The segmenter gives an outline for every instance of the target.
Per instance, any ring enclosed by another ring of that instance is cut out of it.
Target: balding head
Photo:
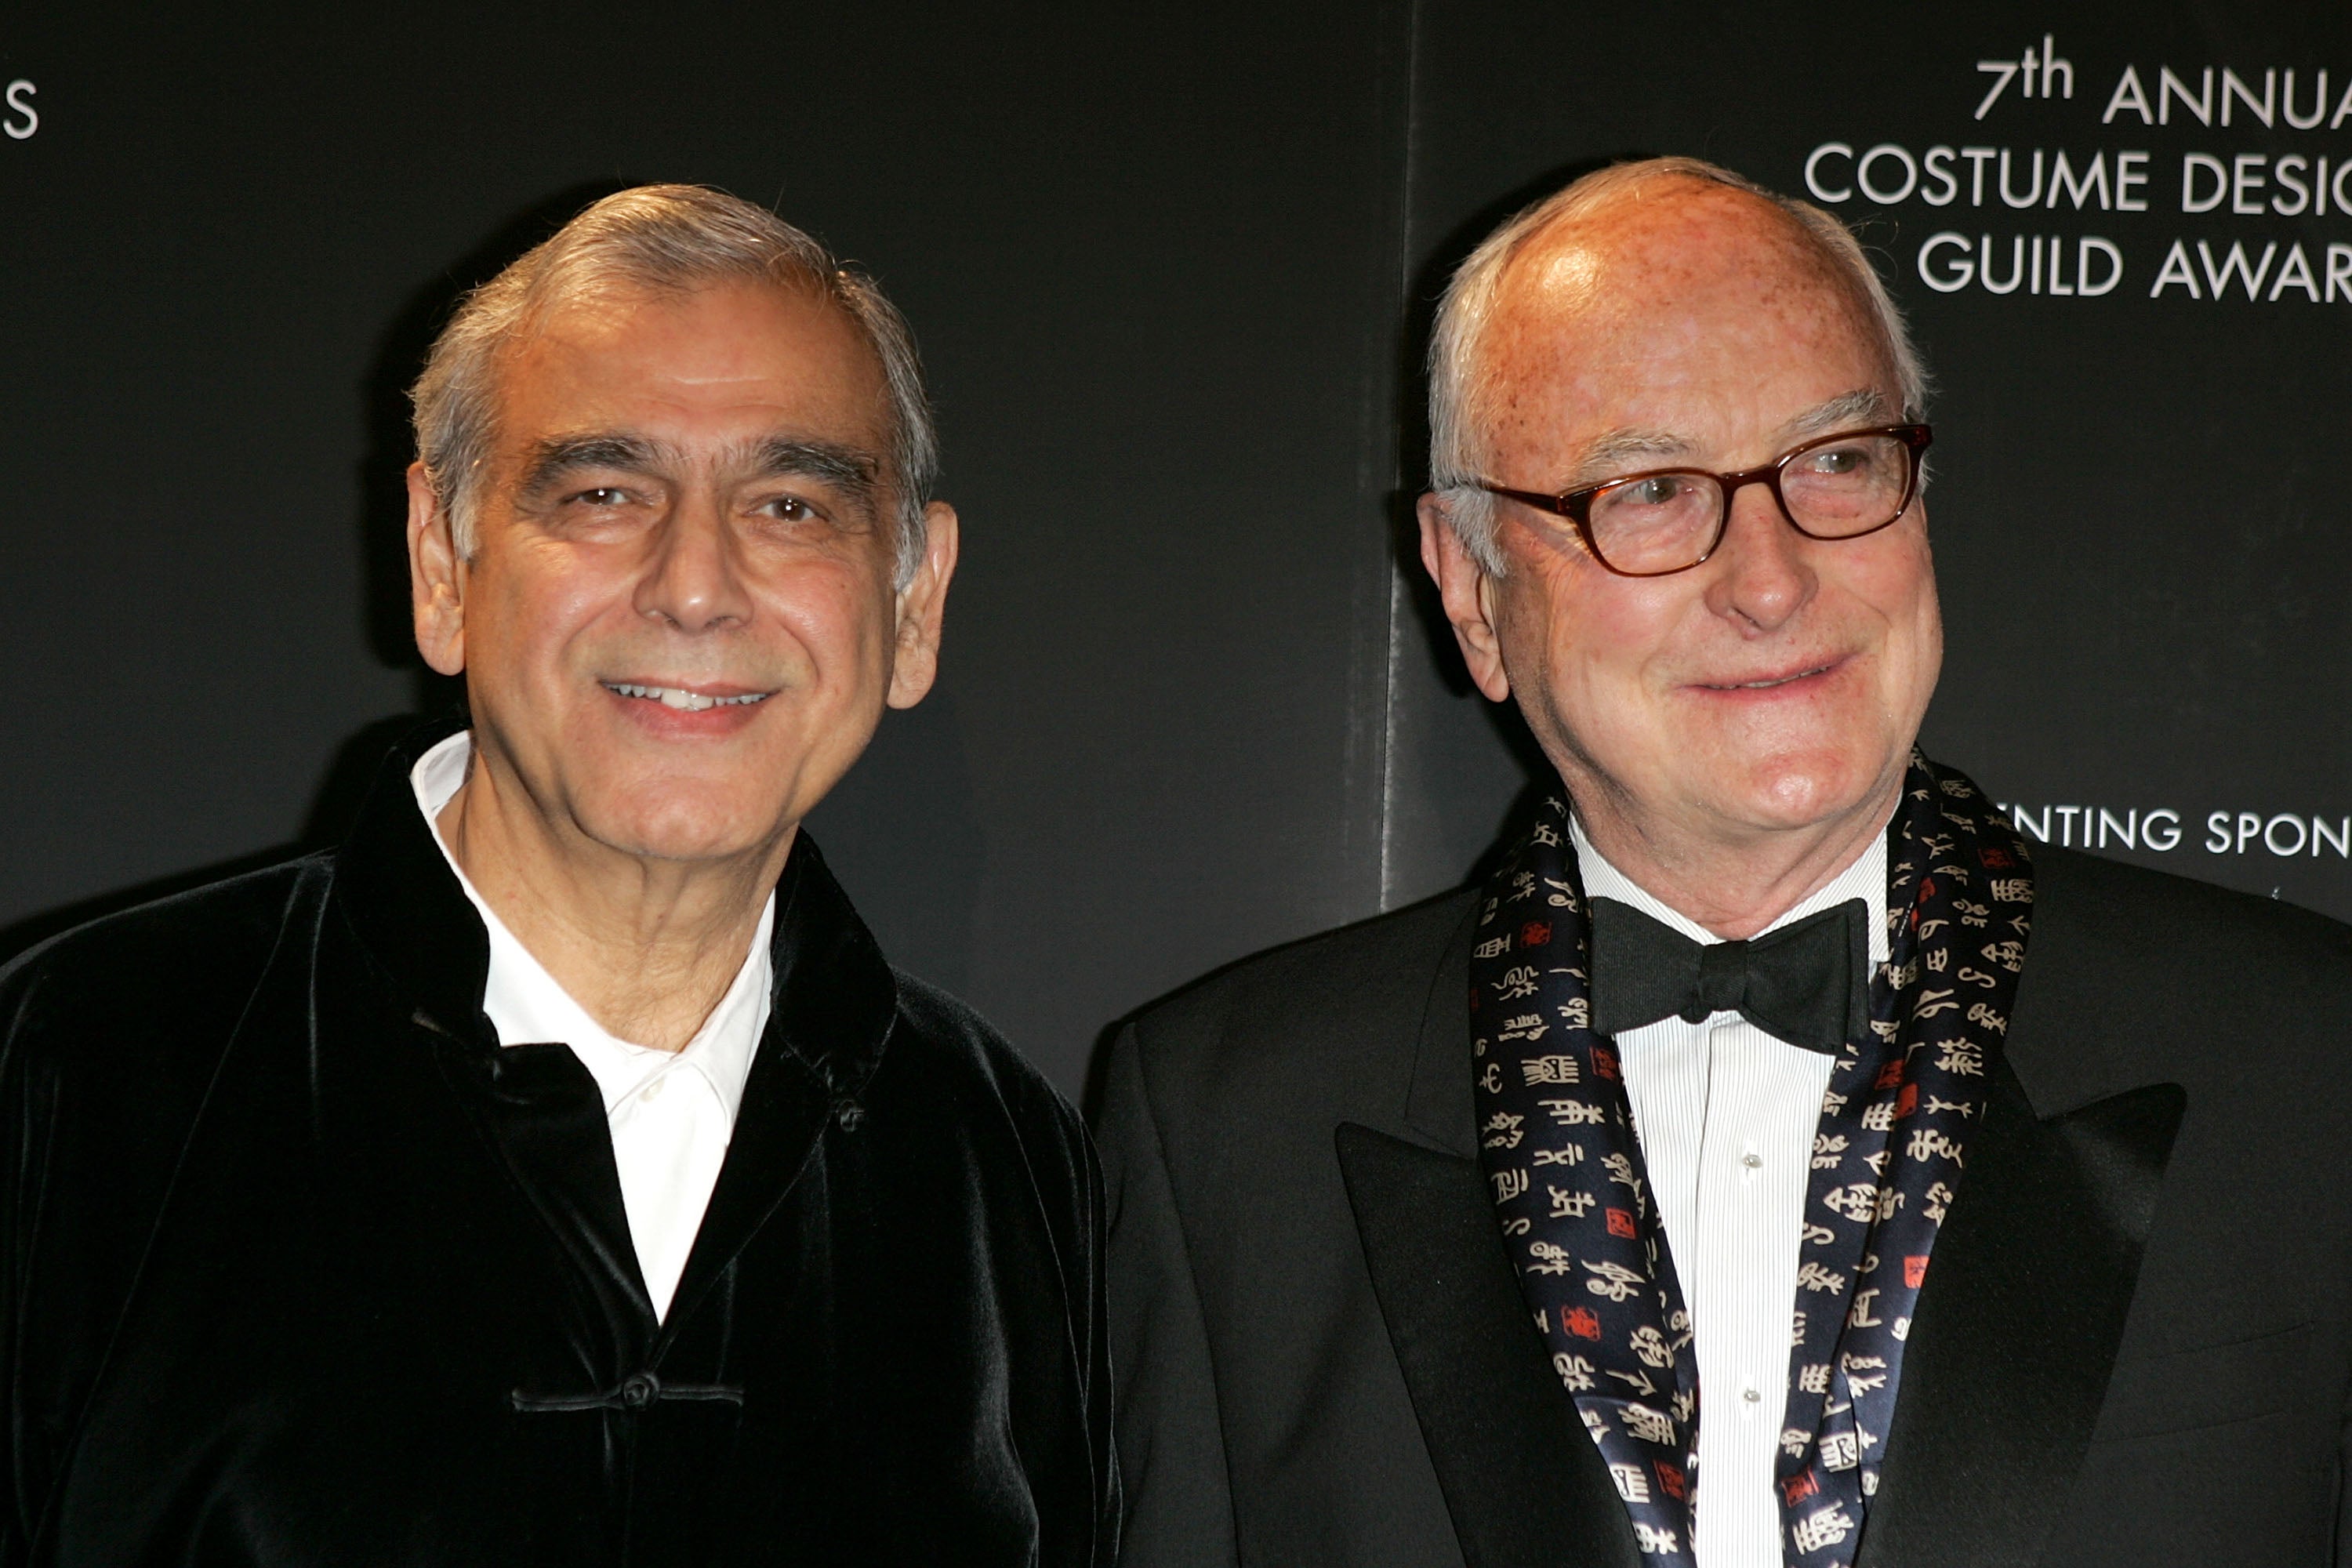
[[[1508,226],[1466,265],[1445,302],[1434,371],[1435,489],[1421,501],[1422,547],[1474,680],[1491,700],[1516,701],[1601,852],[1646,888],[1726,936],[1747,936],[1853,859],[1887,819],[1941,659],[1941,629],[1916,461],[1929,435],[1914,423],[1919,376],[1891,306],[1844,231],[1704,165],[1652,163],[1596,175]]]
[[[1785,279],[1791,286],[1811,285],[1842,304],[1841,317],[1869,342],[1883,361],[1897,404],[1886,416],[1917,418],[1924,411],[1927,382],[1899,311],[1849,230],[1822,209],[1768,192],[1731,172],[1691,158],[1665,158],[1620,164],[1587,175],[1503,223],[1457,269],[1440,305],[1430,351],[1431,489],[1444,500],[1449,523],[1489,572],[1503,569],[1493,542],[1494,500],[1475,485],[1491,478],[1496,425],[1513,398],[1508,368],[1492,349],[1528,306],[1564,325],[1563,312],[1601,312],[1687,282],[1706,268]]]

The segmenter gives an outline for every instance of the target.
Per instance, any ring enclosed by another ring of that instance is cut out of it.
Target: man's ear
[[[428,666],[441,675],[455,677],[466,668],[463,614],[464,564],[455,546],[451,523],[420,460],[406,469],[408,500],[407,544],[411,573],[413,624],[416,645]]]
[[[958,516],[952,507],[937,500],[926,505],[923,520],[925,545],[919,566],[906,586],[897,591],[895,600],[894,659],[887,700],[892,708],[908,709],[919,702],[935,683],[947,591],[957,563],[960,542]]]
[[[1467,550],[1447,519],[1447,503],[1433,493],[1424,493],[1417,502],[1422,562],[1439,589],[1443,605],[1474,683],[1487,699],[1499,703],[1509,699],[1510,684],[1505,669],[1494,611],[1493,578]]]

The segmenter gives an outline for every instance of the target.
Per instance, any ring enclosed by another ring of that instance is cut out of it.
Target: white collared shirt
[[[643,1279],[657,1316],[665,1318],[722,1164],[752,1060],[772,1008],[773,896],[772,891],[746,956],[730,987],[692,1039],[676,1053],[622,1041],[595,1022],[508,929],[476,889],[437,831],[438,817],[465,780],[471,755],[470,734],[460,731],[420,757],[410,776],[417,801],[438,846],[488,932],[489,963],[482,1005],[503,1045],[559,1042],[568,1046],[593,1077],[604,1100],[627,1221]]]
[[[1732,1012],[1718,1012],[1698,1025],[1673,1016],[1616,1036],[1629,1101],[1674,1265],[1693,1319],[1702,1396],[1695,1546],[1698,1568],[1781,1568],[1783,1531],[1773,1477],[1786,1401],[1793,1310],[1812,1151],[1834,1058],[1778,1040]],[[1772,931],[1857,897],[1868,905],[1871,962],[1886,961],[1886,852],[1884,834],[1834,880],[1771,923]],[[1721,940],[1632,882],[1600,854],[1572,819],[1573,840],[1587,895],[1616,899],[1704,945]]]

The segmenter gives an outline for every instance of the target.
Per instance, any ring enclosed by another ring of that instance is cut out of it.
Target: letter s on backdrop
[[[28,79],[18,79],[8,83],[5,94],[6,108],[15,115],[22,115],[22,122],[12,117],[0,121],[0,127],[12,140],[27,140],[38,130],[39,117],[29,100],[37,90],[36,85]]]

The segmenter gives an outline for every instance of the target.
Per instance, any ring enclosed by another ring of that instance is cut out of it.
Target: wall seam
[[[1401,625],[1405,617],[1407,587],[1403,565],[1390,552],[1385,656],[1383,675],[1378,868],[1378,906],[1383,912],[1395,906],[1394,849],[1397,777],[1397,693],[1401,674]],[[1422,0],[1407,0],[1405,14],[1404,115],[1401,165],[1394,320],[1402,326],[1412,319],[1409,308],[1413,268],[1414,176],[1416,173]],[[1401,438],[1393,450],[1392,486],[1401,494],[1408,465]],[[1414,357],[1407,353],[1403,364],[1411,366]]]

